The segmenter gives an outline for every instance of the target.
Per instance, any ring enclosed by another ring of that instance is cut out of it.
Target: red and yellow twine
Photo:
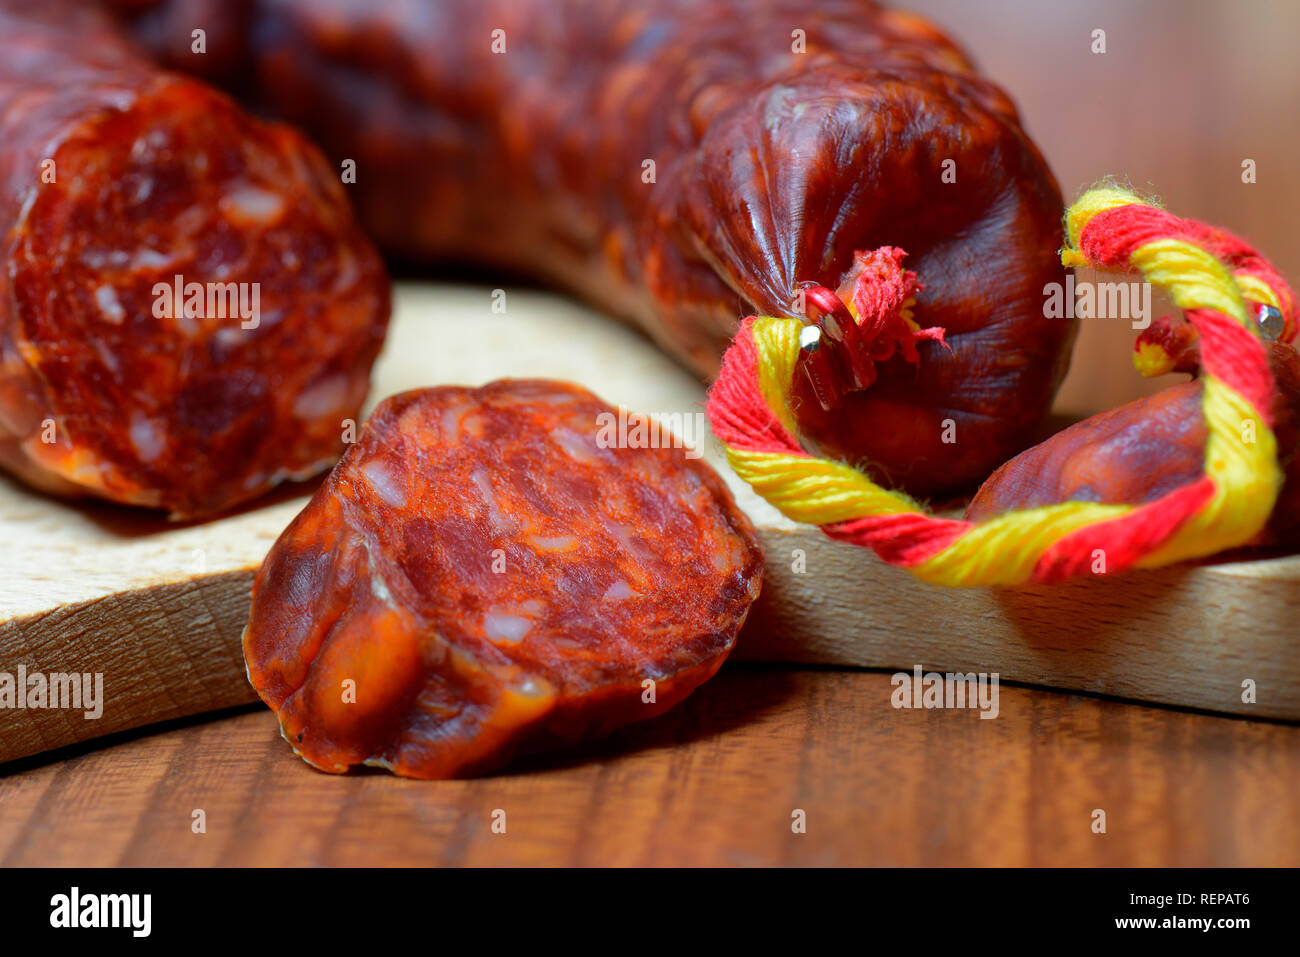
[[[1181,219],[1121,188],[1092,189],[1067,211],[1063,265],[1135,271],[1167,293],[1200,335],[1202,410],[1208,429],[1203,476],[1146,504],[1063,503],[1008,512],[980,523],[937,517],[904,493],[882,487],[846,463],[811,456],[800,448],[789,400],[803,322],[793,317],[751,317],[745,320],[725,358],[707,410],[733,470],[790,519],[820,526],[829,537],[871,548],[885,561],[906,568],[923,580],[951,586],[999,585],[1055,581],[1095,572],[1099,553],[1109,574],[1207,556],[1251,541],[1267,523],[1282,483],[1271,413],[1273,383],[1265,344],[1257,333],[1252,303],[1270,306],[1282,312],[1285,340],[1296,333],[1296,302],[1284,281],[1261,256],[1234,236],[1194,221]],[[1150,371],[1158,371],[1159,357],[1141,356]]]

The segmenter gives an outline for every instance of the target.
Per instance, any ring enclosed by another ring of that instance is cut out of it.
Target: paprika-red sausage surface
[[[248,23],[242,50],[223,45],[217,63],[238,63],[238,83],[266,108],[308,130],[338,162],[356,161],[353,191],[366,226],[389,253],[414,263],[472,260],[544,277],[635,323],[703,376],[710,374],[744,314],[795,315],[800,282],[836,289],[858,251],[900,247],[923,287],[912,316],[921,327],[943,328],[945,342],[922,342],[916,364],[898,355],[880,365],[874,383],[831,408],[795,409],[806,446],[872,468],[880,478],[925,496],[974,486],[1035,433],[1066,367],[1075,324],[1043,316],[1044,284],[1060,280],[1060,191],[1004,93],[978,75],[961,52],[925,20],[858,0],[645,0],[245,0],[229,8]],[[155,53],[174,66],[210,71],[214,61],[192,55],[185,3],[129,0]]]
[[[279,716],[283,734],[305,761],[336,773],[358,764],[379,765],[404,776],[438,778],[482,772],[501,765],[515,753],[569,744],[666,711],[714,673],[728,654],[761,584],[763,558],[753,529],[714,470],[665,437],[618,441],[619,413],[576,385],[538,380],[501,380],[477,389],[446,387],[401,393],[382,402],[336,468],[271,550],[256,578],[244,649],[251,684]]]
[[[183,75],[164,72],[132,47],[117,25],[87,5],[56,0],[0,0],[0,436],[0,465],[42,489],[162,509],[185,518],[219,513],[291,477],[305,477],[330,465],[341,452],[345,419],[357,416],[389,316],[387,277],[377,252],[354,220],[336,173],[299,133],[249,118],[229,97]]]
[[[1094,416],[1065,429],[1002,465],[981,487],[967,510],[966,519],[979,522],[1012,509],[1023,509],[1069,501],[1099,502],[1110,504],[1146,504],[1203,476],[1208,432],[1202,409],[1202,384],[1194,379]],[[1293,546],[1300,543],[1300,355],[1290,343],[1271,342],[1268,349],[1274,378],[1273,425],[1284,482],[1268,525],[1255,544]]]

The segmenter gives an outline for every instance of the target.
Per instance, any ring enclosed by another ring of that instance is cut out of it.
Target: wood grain
[[[0,864],[648,864],[1300,865],[1300,728],[1003,686],[1000,718],[982,722],[969,712],[894,712],[886,675],[728,666],[678,710],[580,753],[518,773],[473,781],[418,784],[369,773],[337,779],[315,773],[291,756],[264,710],[127,740],[114,747],[25,760],[0,772]],[[1012,94],[1068,195],[1105,174],[1116,173],[1162,195],[1174,210],[1228,226],[1256,242],[1288,276],[1300,276],[1300,236],[1287,212],[1300,205],[1300,126],[1285,121],[1300,104],[1300,59],[1292,55],[1300,10],[1291,0],[1150,0],[1048,5],[1016,0],[907,0],[951,31]],[[245,548],[256,562],[269,543],[219,524],[168,539],[174,529],[131,530],[117,509],[53,507],[23,535],[7,519],[0,545],[0,614],[41,613],[47,599],[77,605],[98,574],[153,584],[170,554],[187,570],[204,555],[213,569]],[[458,328],[423,327],[451,364],[449,380],[472,381],[472,346],[501,343],[529,371],[586,380],[609,398],[645,409],[662,407],[634,390],[680,373],[641,350],[641,375],[601,385],[622,351],[644,343],[595,315],[567,351],[530,354],[531,296],[511,291],[507,316],[483,313],[484,289],[449,290],[439,310],[478,309],[482,322]],[[1133,334],[1124,322],[1086,322],[1058,408],[1087,414],[1165,385],[1136,378],[1127,362]],[[1075,624],[1069,636],[1047,632],[1032,592],[1012,602],[1027,656],[1098,664],[1092,677],[1111,675],[1095,650],[1126,643],[1122,603],[1081,593],[1064,609]],[[910,657],[941,668],[971,621],[923,604],[884,619],[885,603],[864,610],[851,624],[870,643],[911,643]],[[1230,629],[1227,616],[1213,611],[1219,654],[1253,638],[1255,628]],[[745,641],[779,644],[785,657],[798,642],[779,617]],[[802,610],[817,621],[846,599],[831,591]],[[183,589],[163,604],[177,622],[192,622]],[[79,549],[70,539],[101,530],[113,550]],[[421,369],[413,351],[406,384],[427,384],[443,366]],[[789,811],[796,805],[809,811],[808,834],[789,834]],[[508,834],[493,836],[486,821],[497,806],[509,809]],[[1094,57],[1086,43],[1096,27],[1108,29],[1109,53]],[[1259,162],[1259,183],[1240,183],[1240,160],[1247,155]],[[1172,627],[1161,643],[1175,657],[1192,649]],[[1108,834],[1090,833],[1092,807],[1108,810]],[[208,834],[189,832],[194,807],[208,810]],[[1202,622],[1188,606],[1177,629],[1193,635]],[[46,645],[70,668],[71,639]],[[817,654],[841,655],[819,625]],[[225,602],[209,594],[201,602],[216,620]],[[415,327],[400,349],[428,349]],[[920,638],[913,619],[929,620],[939,631]],[[172,696],[181,712],[193,703],[184,692]],[[987,603],[973,620],[1004,613]],[[810,576],[825,559],[810,551]],[[591,336],[615,350],[590,351]],[[1229,656],[1225,674],[1243,671]]]
[[[1259,717],[1300,719],[1300,656],[1295,654],[1294,622],[1300,619],[1300,558],[1175,568],[1049,587],[950,590],[923,583],[863,551],[798,530],[763,529],[761,535],[770,561],[764,591],[737,643],[736,660],[848,665],[879,668],[998,673],[1005,680]],[[258,700],[246,678],[240,640],[248,614],[253,568],[126,592],[52,611],[38,620],[0,623],[0,648],[22,649],[4,657],[45,673],[63,669],[70,658],[82,672],[105,674],[106,704],[102,718],[87,721],[77,710],[0,711],[0,762],[115,732]],[[1242,701],[1245,680],[1255,683],[1254,700]],[[800,573],[789,557],[802,552]]]
[[[1295,651],[1300,619],[1300,557],[1178,566],[1047,586],[953,589],[922,583],[904,570],[885,565],[869,553],[804,531],[767,529],[762,532],[768,563],[767,583],[736,652],[741,659],[911,669],[916,663],[938,671],[997,672],[1006,680],[1257,717],[1300,719],[1300,656]],[[1243,681],[1254,682],[1256,701],[1243,702]],[[794,572],[796,551],[804,572]]]
[[[0,865],[25,865],[1068,865],[1300,865],[1300,728],[1002,686],[999,718],[981,721],[973,711],[895,711],[888,674],[729,665],[677,710],[560,759],[535,760],[513,773],[469,781],[412,782],[373,772],[335,777],[314,771],[292,755],[270,714],[260,709],[29,767],[0,779]],[[807,833],[791,833],[791,814],[797,807],[807,813]],[[1091,832],[1094,808],[1106,811],[1107,833]],[[192,811],[206,812],[206,834],[191,833]],[[506,811],[506,834],[491,833],[495,809]]]
[[[1279,121],[1300,106],[1300,61],[1289,54],[1300,11],[1286,0],[1226,4],[1212,0],[1102,0],[1051,8],[1015,0],[913,0],[907,5],[933,18],[970,49],[987,73],[1010,91],[1068,195],[1108,173],[1160,194],[1175,211],[1229,226],[1254,241],[1290,276],[1300,271],[1300,236],[1284,213],[1300,202],[1300,177],[1295,176],[1300,129]],[[1156,574],[1112,583],[1083,583],[1054,598],[1032,590],[964,595],[953,606],[907,579],[874,569],[865,555],[838,555],[809,532],[810,572],[797,582],[780,560],[739,653],[750,657],[888,665],[915,660],[938,667],[972,660],[1028,681],[1231,710],[1243,675],[1260,681],[1260,703],[1240,712],[1295,717],[1296,675],[1286,653],[1295,631],[1297,588],[1288,562]],[[214,707],[248,696],[231,649],[238,636],[247,576],[310,489],[294,488],[275,504],[204,526],[173,527],[106,506],[68,507],[34,496],[0,479],[0,669],[80,670],[107,661],[112,708],[99,723],[72,720],[56,712],[0,713],[0,759],[136,724]],[[697,408],[699,386],[634,333],[561,298],[509,287],[506,313],[492,312],[489,288],[442,286],[422,293],[409,286],[400,290],[394,335],[378,370],[376,395],[438,381],[476,382],[499,375],[551,375],[583,382],[610,399],[640,410],[680,411]],[[1164,386],[1137,378],[1127,360],[1133,334],[1127,323],[1099,320],[1085,324],[1058,408],[1083,415]],[[742,503],[788,553],[781,520],[741,488]],[[142,589],[140,626],[116,594]],[[1092,30],[1107,30],[1107,53],[1091,53]],[[1241,182],[1241,161],[1257,160],[1257,183]],[[854,579],[835,580],[818,569],[855,569]],[[1258,571],[1261,585],[1235,588]],[[113,670],[127,663],[142,670],[125,675]],[[1004,645],[1006,664],[988,652]]]
[[[30,710],[0,709],[0,762],[85,740],[180,717],[242,705],[258,700],[244,673],[240,636],[249,611],[251,571],[206,576],[129,591],[54,609],[31,618],[0,623],[0,658],[11,675],[23,664],[29,673],[71,672],[103,676],[102,714],[89,719],[84,708]]]
[[[818,530],[786,520],[731,474],[701,418],[701,446],[758,526],[770,559],[763,594],[741,639],[738,656],[752,660],[997,672],[1009,680],[1242,714],[1300,719],[1300,658],[1294,654],[1295,621],[1300,618],[1300,557],[1140,573],[1052,588],[950,590],[923,584],[864,550],[827,540]],[[67,505],[8,484],[0,485],[0,516],[13,547],[0,551],[0,672],[103,674],[106,702],[102,718],[87,721],[80,710],[0,709],[0,762],[125,729],[256,700],[245,678],[240,647],[254,569],[313,489],[313,482],[292,486],[266,502],[215,522],[182,526],[106,504]],[[502,375],[541,375],[576,380],[625,407],[652,413],[699,413],[704,396],[701,386],[637,335],[559,297],[533,292],[510,294],[506,315],[492,314],[490,289],[406,283],[399,288],[392,335],[376,374],[375,398],[432,382],[483,382]],[[1259,686],[1255,702],[1240,700],[1246,678]]]

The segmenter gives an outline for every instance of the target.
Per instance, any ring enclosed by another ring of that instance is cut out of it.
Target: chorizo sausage
[[[621,446],[611,425],[620,414],[578,386],[541,380],[501,380],[477,389],[445,387],[402,393],[383,401],[308,505],[275,543],[256,578],[244,649],[251,684],[278,714],[284,736],[311,765],[338,773],[358,764],[378,765],[404,776],[439,779],[497,768],[514,753],[571,743],[661,713],[713,675],[726,657],[761,585],[763,558],[753,528],[713,469],[663,440],[648,447],[632,428]]]
[[[712,374],[742,314],[799,315],[801,283],[836,288],[858,251],[901,247],[921,283],[913,319],[945,332],[944,342],[921,342],[915,362],[900,354],[880,364],[874,382],[826,410],[809,403],[794,410],[805,446],[871,468],[877,477],[926,496],[973,486],[1023,445],[1044,418],[1066,368],[1076,323],[1044,317],[1044,285],[1062,280],[1059,188],[1004,93],[978,75],[960,50],[926,21],[861,0],[653,0],[632,4],[611,0],[248,0],[251,27],[239,58],[263,106],[308,130],[337,161],[355,160],[360,214],[383,248],[407,262],[470,260],[542,276],[641,326],[664,348],[703,375]],[[174,22],[170,32],[148,31],[156,51],[172,66],[204,69],[188,51],[188,28],[158,0],[149,22]]]
[[[344,420],[357,416],[385,330],[389,309],[387,276],[377,252],[355,221],[337,176],[314,147],[290,129],[250,119],[226,96],[188,77],[163,72],[133,47],[99,11],[60,0],[0,0],[0,372],[0,464],[41,489],[168,510],[174,517],[206,516],[253,497],[285,479],[319,473],[341,454]]]
[[[1208,432],[1202,412],[1202,388],[1198,381],[1185,382],[1076,423],[1005,463],[983,484],[969,506],[965,518],[979,522],[1007,511],[1071,501],[1144,504],[1199,479],[1203,473]],[[1268,346],[1275,385],[1273,402],[1274,432],[1285,480],[1269,522],[1256,545],[1300,545],[1300,355],[1290,343],[1273,342]]]

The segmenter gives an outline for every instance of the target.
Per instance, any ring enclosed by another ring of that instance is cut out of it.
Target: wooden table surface
[[[1300,728],[1005,687],[998,719],[981,721],[973,711],[894,711],[886,673],[728,667],[681,708],[578,754],[481,781],[420,783],[373,773],[339,778],[316,773],[292,756],[269,713],[260,709],[0,769],[0,863],[7,864],[1046,864],[1165,865],[1300,865]],[[1300,269],[1300,238],[1288,214],[1300,200],[1300,126],[1291,121],[1300,103],[1300,60],[1293,55],[1300,6],[1288,0],[1042,3],[1025,0],[916,0],[910,5],[947,27],[1012,94],[1068,195],[1105,174],[1118,174],[1164,197],[1176,212],[1221,223],[1250,237],[1294,279]],[[1127,365],[1132,333],[1125,324],[1086,323],[1058,408],[1090,413],[1167,383],[1140,383]],[[1089,52],[1091,32],[1107,30],[1107,54]],[[1242,159],[1258,162],[1258,183],[1241,183]],[[807,834],[790,833],[793,809],[807,812]],[[1096,808],[1107,811],[1107,834],[1090,830]],[[206,834],[190,832],[194,809],[206,812]],[[506,810],[506,834],[491,831],[493,810]]]
[[[271,714],[261,708],[31,765],[0,779],[0,864],[26,865],[1300,865],[1300,727],[1160,709],[1100,699],[1002,686],[999,717],[988,720],[969,710],[894,710],[888,673],[729,665],[677,710],[565,758],[537,759],[511,773],[469,781],[415,782],[373,772],[338,777],[314,771],[292,755]],[[1094,809],[1106,811],[1106,834],[1092,833]],[[791,832],[795,808],[806,813],[806,834]],[[194,810],[206,815],[206,833],[192,833]],[[491,830],[496,810],[505,811],[505,834]]]

